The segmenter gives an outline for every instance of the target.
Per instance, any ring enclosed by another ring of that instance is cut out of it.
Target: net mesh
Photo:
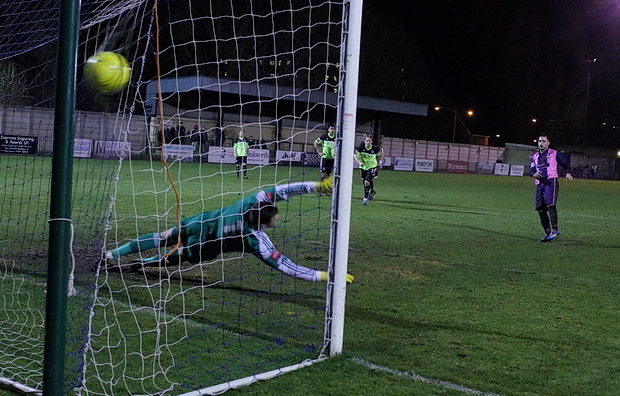
[[[77,294],[69,298],[66,358],[66,390],[88,394],[183,393],[318,358],[325,345],[325,282],[307,282],[281,274],[245,252],[219,252],[218,256],[195,264],[186,263],[135,270],[131,262],[166,252],[163,247],[122,257],[111,265],[101,262],[102,254],[147,233],[164,232],[194,214],[223,208],[264,189],[320,179],[313,143],[336,120],[343,10],[339,1],[119,1],[82,1],[78,57],[72,210],[74,232],[72,273]],[[2,203],[0,221],[0,380],[41,390],[49,209],[59,1],[20,1],[0,4],[0,175]],[[308,194],[279,203],[280,221],[268,234],[277,248],[297,264],[326,271],[329,252],[331,198]],[[112,51],[124,55],[133,67],[130,85],[118,95],[102,95],[85,86],[82,74],[85,60],[98,51]],[[246,176],[236,169],[232,144],[242,129],[250,144]]]

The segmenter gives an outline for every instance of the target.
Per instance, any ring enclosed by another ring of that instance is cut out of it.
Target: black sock
[[[558,221],[557,210],[555,206],[548,206],[549,213],[550,217],[551,227],[553,229],[558,230],[558,226],[557,223]]]
[[[370,194],[371,188],[369,186],[365,186],[364,188],[365,198],[368,198],[369,196],[369,192]]]
[[[547,234],[550,232],[550,224],[549,217],[546,210],[539,210],[538,214],[539,213],[541,224],[543,228]]]

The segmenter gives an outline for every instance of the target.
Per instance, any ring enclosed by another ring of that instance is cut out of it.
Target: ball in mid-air
[[[100,52],[90,57],[86,62],[84,69],[85,80],[92,89],[105,94],[112,94],[120,91],[125,88],[129,81],[131,73],[131,68],[126,58],[121,55],[114,52]]]

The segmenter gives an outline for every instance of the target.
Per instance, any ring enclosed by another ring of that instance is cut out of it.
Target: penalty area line
[[[355,357],[350,359],[355,363],[372,370],[388,373],[400,377],[411,379],[420,382],[435,385],[452,390],[460,391],[468,394],[490,396],[502,396],[495,393],[480,391],[456,384],[446,381],[427,378],[411,372],[405,372],[387,367],[378,365],[375,364],[360,358]]]

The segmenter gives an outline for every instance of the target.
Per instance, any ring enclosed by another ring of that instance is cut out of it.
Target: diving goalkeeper
[[[181,246],[167,253],[140,260],[137,264],[133,264],[132,268],[144,266],[164,266],[182,262],[197,263],[207,260],[213,260],[222,253],[231,252],[249,252],[271,267],[289,276],[308,281],[327,281],[328,275],[326,271],[315,270],[296,264],[277,250],[264,229],[274,225],[279,216],[275,203],[299,195],[311,193],[332,195],[333,179],[329,178],[319,182],[300,182],[268,188],[221,209],[205,212],[182,220],[180,234]],[[176,226],[163,232],[143,235],[115,249],[105,252],[106,261],[115,260],[124,255],[140,252],[159,247],[173,247],[178,243],[179,230]],[[350,273],[347,277],[348,284],[354,280]]]

